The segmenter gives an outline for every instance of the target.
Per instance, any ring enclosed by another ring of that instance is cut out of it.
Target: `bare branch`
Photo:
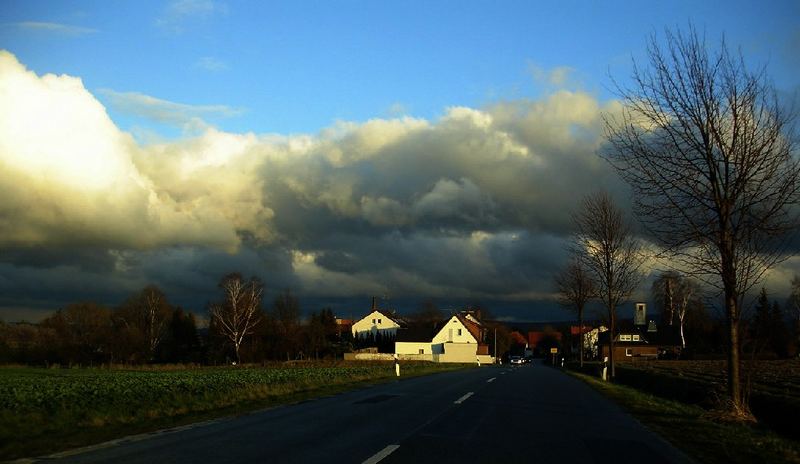
[[[799,224],[795,206],[800,200],[800,160],[796,157],[794,114],[783,110],[763,68],[750,72],[740,54],[731,54],[724,41],[717,52],[710,53],[705,41],[691,26],[687,33],[667,31],[665,45],[661,46],[654,35],[648,43],[649,68],[634,66],[632,86],[617,89],[626,106],[620,118],[606,117],[607,148],[603,154],[633,189],[635,211],[644,226],[689,274],[717,287],[724,295],[731,340],[729,351],[729,388],[735,409],[741,411],[743,406],[738,381],[738,326],[742,297],[758,283],[769,269],[787,257],[786,245]]]

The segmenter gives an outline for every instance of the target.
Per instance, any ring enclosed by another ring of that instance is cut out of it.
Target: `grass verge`
[[[0,368],[0,460],[43,455],[90,445],[130,435],[145,433],[211,419],[241,414],[265,408],[294,403],[394,380],[395,376],[393,363],[366,363],[362,362],[292,366],[202,368],[180,369],[68,369]],[[401,379],[461,368],[466,366],[426,363],[404,363]]]
[[[757,426],[713,420],[706,410],[700,407],[666,399],[647,394],[633,388],[609,383],[584,374],[567,371],[607,397],[611,399],[655,432],[699,462],[709,464],[752,463],[756,462],[775,463],[800,463],[800,443],[783,437],[769,430]]]

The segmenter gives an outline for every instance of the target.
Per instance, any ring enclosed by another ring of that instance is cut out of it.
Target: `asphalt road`
[[[403,380],[297,404],[265,410],[234,418],[201,424],[175,431],[122,440],[65,457],[58,461],[74,463],[239,463],[252,462],[275,463],[448,463],[452,462],[499,463],[646,463],[651,464],[691,462],[688,458],[586,385],[556,369],[537,364],[518,367],[485,367]]]

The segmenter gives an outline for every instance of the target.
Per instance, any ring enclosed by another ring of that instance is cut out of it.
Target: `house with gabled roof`
[[[376,300],[373,296],[372,303],[371,312],[351,325],[351,330],[354,338],[371,336],[374,337],[378,335],[394,337],[398,329],[403,326],[403,321],[388,311],[377,308]]]
[[[652,320],[648,321],[646,325],[637,325],[629,320],[620,320],[617,324],[617,332],[614,336],[614,359],[618,361],[634,361],[646,359],[672,359],[680,356],[681,346],[680,336],[677,326],[658,325]],[[608,331],[600,334],[598,343],[602,357],[609,356],[609,339],[611,335]]]
[[[490,363],[494,360],[488,354],[488,345],[485,344],[486,330],[483,325],[474,315],[462,312],[452,316],[446,321],[433,325],[402,328],[397,331],[397,338],[395,342],[395,354],[406,359],[414,359],[429,360],[437,362],[475,362]]]

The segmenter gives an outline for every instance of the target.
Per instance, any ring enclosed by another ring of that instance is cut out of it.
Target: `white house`
[[[401,326],[399,319],[377,308],[375,299],[373,298],[372,308],[370,313],[361,319],[353,323],[351,330],[354,338],[361,336],[377,335],[379,333],[385,336],[395,336],[398,330]]]
[[[445,322],[435,326],[400,329],[397,333],[397,340],[395,344],[395,353],[403,359],[413,359],[428,360],[440,362],[462,362],[473,363],[479,360],[483,363],[490,363],[494,360],[488,355],[488,346],[483,344],[485,331],[481,323],[473,316],[469,314],[456,314]]]
[[[432,343],[454,343],[473,344],[477,346],[479,342],[476,337],[480,337],[480,323],[468,316],[454,315],[447,322],[438,332],[433,338]],[[473,327],[473,331],[469,330]]]

